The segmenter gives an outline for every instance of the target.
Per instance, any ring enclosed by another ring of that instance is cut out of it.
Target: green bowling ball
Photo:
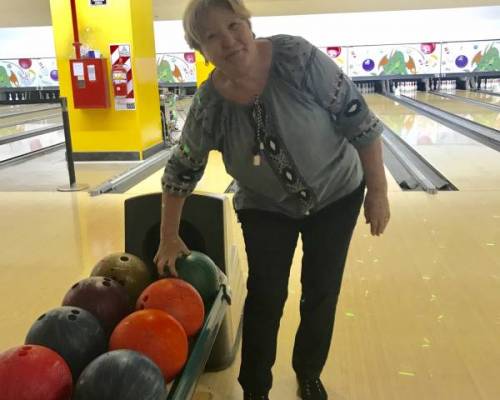
[[[178,258],[176,262],[176,269],[179,277],[192,285],[198,291],[202,298],[205,306],[205,315],[208,315],[213,302],[218,292],[220,284],[220,270],[208,256],[198,251],[191,251],[190,255]]]
[[[130,303],[134,308],[137,299],[143,291],[153,280],[147,266],[141,259],[134,255],[122,252],[124,253],[114,253],[107,256],[102,259],[96,264],[91,273],[91,276],[102,276],[112,278],[121,284],[127,290],[129,297]]]

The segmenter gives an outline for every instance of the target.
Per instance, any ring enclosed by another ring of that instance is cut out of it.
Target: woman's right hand
[[[165,267],[167,267],[170,275],[178,278],[178,275],[175,266],[177,258],[183,255],[189,255],[190,251],[178,234],[172,236],[161,238],[157,252],[154,258],[154,263],[156,264],[159,275],[162,276],[165,274]]]

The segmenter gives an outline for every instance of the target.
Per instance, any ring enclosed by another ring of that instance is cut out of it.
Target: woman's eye
[[[232,30],[234,30],[238,28],[239,27],[239,23],[235,22],[234,22],[230,24],[229,27]]]

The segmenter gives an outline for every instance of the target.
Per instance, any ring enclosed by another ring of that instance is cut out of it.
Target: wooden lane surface
[[[434,196],[423,193],[391,192],[392,221],[387,233],[381,238],[372,238],[361,218],[354,235],[338,309],[334,344],[322,377],[332,398],[355,400],[419,400],[423,399],[486,400],[497,398],[500,392],[500,382],[497,378],[500,355],[500,312],[500,191],[442,192]],[[71,285],[88,274],[95,263],[103,256],[123,249],[123,202],[128,195],[118,194],[90,197],[84,193],[0,193],[0,228],[3,233],[1,242],[0,285],[3,300],[0,304],[0,350],[21,344],[30,325],[40,314],[57,305]],[[299,319],[300,269],[300,246],[293,263],[289,289],[289,297],[282,322],[272,397],[279,399],[295,399],[295,383],[290,361],[293,338]],[[213,392],[213,399],[240,400],[241,392],[235,378],[238,370],[238,362],[224,372],[202,376],[199,393]],[[244,261],[244,248],[240,239],[240,255]],[[233,235],[241,235],[236,228]]]
[[[392,100],[380,95],[365,95],[370,107],[382,121],[451,181],[460,190],[500,190],[500,154],[493,150],[473,140],[446,127],[431,119],[417,113]]]
[[[490,95],[486,93],[484,93],[462,90],[457,90],[454,94],[458,96],[460,96],[471,99],[476,100],[495,105],[500,106],[500,97],[498,96]]]
[[[439,108],[443,110],[470,120],[472,121],[500,131],[500,113],[485,108],[478,105],[463,102],[459,100],[449,98],[445,98],[422,92],[417,92],[416,97],[417,100]]]

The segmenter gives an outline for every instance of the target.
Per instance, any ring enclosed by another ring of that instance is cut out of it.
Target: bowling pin
[[[401,90],[398,83],[396,83],[395,86],[395,95],[399,97],[401,94]]]

